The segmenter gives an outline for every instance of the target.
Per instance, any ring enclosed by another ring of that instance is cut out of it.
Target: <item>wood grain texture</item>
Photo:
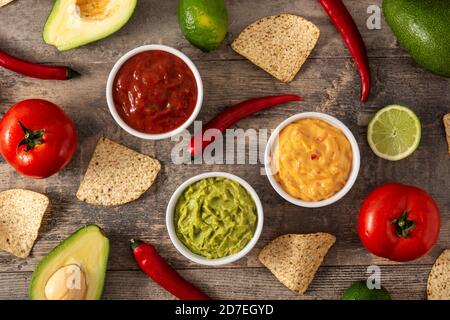
[[[109,299],[165,299],[170,297],[139,272],[130,252],[128,240],[133,237],[151,241],[176,268],[214,297],[226,299],[253,298],[291,299],[298,297],[281,285],[257,260],[258,252],[268,242],[280,234],[324,231],[336,234],[337,242],[329,253],[311,288],[303,298],[310,299],[336,299],[353,280],[365,278],[365,268],[373,263],[383,267],[383,283],[397,299],[424,298],[426,278],[433,262],[442,250],[450,246],[450,173],[449,160],[441,118],[450,111],[450,80],[430,73],[420,68],[400,47],[384,21],[381,30],[365,29],[366,10],[369,4],[381,4],[381,0],[345,1],[359,26],[368,48],[374,86],[369,100],[362,109],[359,104],[360,81],[358,73],[341,38],[318,3],[310,0],[239,0],[227,1],[230,17],[230,32],[225,43],[216,52],[205,54],[190,46],[180,34],[175,14],[177,1],[140,0],[135,15],[125,27],[113,36],[96,43],[61,54],[42,42],[41,31],[52,2],[48,0],[18,1],[0,9],[0,47],[19,56],[51,64],[68,64],[81,72],[83,77],[64,82],[44,81],[27,78],[0,68],[0,112],[4,113],[15,102],[29,98],[45,98],[63,107],[76,123],[79,132],[80,144],[74,160],[62,173],[45,180],[31,180],[18,176],[4,161],[0,160],[0,189],[25,188],[47,194],[51,201],[51,209],[47,214],[31,256],[24,261],[0,251],[0,298],[26,298],[29,278],[37,263],[60,241],[85,224],[96,223],[103,227],[111,240],[111,252],[104,298]],[[199,69],[205,85],[205,100],[198,120],[208,120],[228,106],[251,97],[289,92],[302,95],[306,101],[287,104],[240,121],[236,128],[273,129],[284,119],[300,111],[322,111],[338,117],[353,131],[361,149],[362,165],[358,180],[349,194],[333,206],[317,209],[308,209],[296,207],[282,200],[271,187],[266,177],[260,175],[261,165],[173,165],[169,154],[175,142],[168,140],[156,142],[140,140],[129,135],[117,126],[108,111],[104,92],[108,73],[117,59],[127,51],[137,46],[150,43],[163,43],[180,49],[192,58]],[[233,173],[247,180],[260,195],[265,211],[265,227],[256,248],[245,258],[223,268],[203,268],[190,262],[179,254],[171,244],[165,225],[165,210],[170,197],[176,188],[189,177],[207,171],[224,171]],[[372,256],[361,246],[355,228],[358,211],[363,198],[375,187],[389,180],[420,186],[434,197],[441,209],[442,225],[438,243],[428,255],[414,262],[399,264]],[[261,17],[285,12],[302,15],[318,25],[321,30],[319,43],[299,75],[288,85],[280,83],[232,51],[228,44],[246,25]],[[159,158],[163,167],[155,185],[137,201],[118,207],[94,207],[77,200],[75,194],[97,141],[102,135],[134,149]],[[400,162],[390,162],[377,158],[371,151],[366,141],[366,126],[372,115],[381,107],[393,102],[410,106],[421,119],[423,127],[422,146],[410,157]]]
[[[355,281],[366,279],[366,267],[345,267],[321,267],[307,292],[302,296],[291,291],[276,280],[274,276],[265,268],[245,269],[236,270],[228,269],[188,269],[179,271],[187,280],[195,282],[198,287],[214,299],[228,300],[239,299],[287,299],[291,300],[300,299],[339,299],[347,287]],[[159,287],[140,271],[122,270],[124,271],[109,271],[106,278],[104,299],[174,299],[171,295]],[[412,299],[423,299],[426,295],[426,291],[422,284],[426,280],[431,267],[427,265],[402,265],[398,266],[381,266],[382,283],[392,294],[392,298],[405,300]],[[31,272],[15,272],[11,273],[3,273],[0,279],[0,292],[5,299],[26,299],[28,285],[31,276]]]

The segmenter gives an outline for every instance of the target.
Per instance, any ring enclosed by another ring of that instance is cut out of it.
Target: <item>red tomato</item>
[[[35,99],[19,102],[9,109],[0,122],[0,152],[5,160],[18,172],[23,175],[34,178],[46,178],[56,173],[65,167],[71,160],[76,150],[77,142],[77,138],[76,129],[73,123],[63,111],[63,110],[54,104],[44,100]]]
[[[413,260],[425,255],[433,246],[437,240],[440,228],[440,214],[439,209],[431,196],[419,188],[395,183],[389,183],[381,186],[372,191],[363,202],[358,219],[358,233],[363,244],[373,254],[399,262]]]

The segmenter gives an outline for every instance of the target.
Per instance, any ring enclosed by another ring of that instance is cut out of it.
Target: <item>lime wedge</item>
[[[412,154],[419,146],[421,138],[421,126],[419,118],[413,111],[406,107],[398,105],[389,105],[378,111],[369,124],[368,129],[368,143],[375,154],[384,159],[395,161],[403,159]]]

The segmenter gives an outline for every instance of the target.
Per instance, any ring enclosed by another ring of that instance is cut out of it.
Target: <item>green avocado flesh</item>
[[[89,225],[80,229],[63,241],[48,254],[37,266],[32,276],[29,292],[30,299],[35,300],[48,300],[46,293],[46,286],[50,279],[62,268],[75,265],[79,267],[83,273],[86,287],[84,300],[99,300],[102,295],[109,252],[109,240],[98,226],[94,225]]]
[[[450,1],[446,0],[383,0],[383,11],[387,22],[396,36],[400,44],[412,57],[421,66],[435,73],[443,76],[450,77]]]
[[[176,233],[180,241],[192,252],[209,259],[217,259],[237,253],[242,250],[253,237],[257,223],[256,205],[247,190],[238,183],[230,179],[218,177],[204,179],[194,183],[187,188],[178,199],[175,211],[174,222]]]
[[[44,40],[47,44],[54,45],[58,50],[63,51],[72,49],[104,38],[117,31],[126,24],[134,12],[138,0],[56,0],[54,4],[51,12],[44,27],[43,36]]]
[[[388,291],[383,287],[379,289],[368,289],[366,281],[358,281],[353,283],[344,293],[341,300],[391,300],[391,297]]]
[[[181,31],[186,38],[191,44],[204,51],[208,52],[213,50],[220,46],[224,39],[228,31],[228,15],[226,6],[224,0],[180,0],[178,10],[178,18]]]

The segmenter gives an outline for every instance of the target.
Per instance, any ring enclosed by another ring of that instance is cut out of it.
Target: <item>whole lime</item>
[[[189,42],[196,47],[206,52],[216,49],[223,41],[228,31],[228,15],[226,6],[224,0],[180,0],[178,8],[178,18],[181,31]]]
[[[379,289],[369,289],[367,286],[366,281],[358,281],[353,283],[344,293],[341,300],[391,300],[391,297],[388,291],[383,287]]]

